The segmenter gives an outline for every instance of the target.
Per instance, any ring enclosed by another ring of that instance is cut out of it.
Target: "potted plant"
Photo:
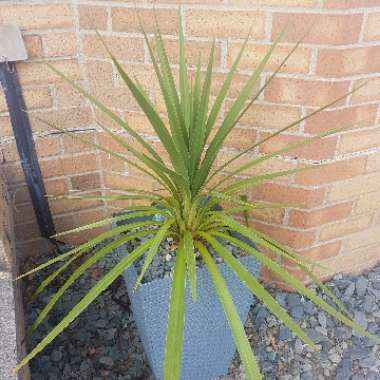
[[[113,227],[89,241],[27,272],[22,277],[58,262],[62,263],[61,267],[44,281],[37,290],[38,294],[71,264],[90,251],[90,255],[78,266],[37,318],[31,330],[36,329],[66,289],[74,283],[84,272],[101,259],[133,241],[136,245],[126,254],[120,254],[118,263],[93,287],[31,352],[23,358],[15,369],[20,369],[52,341],[100,294],[125,272],[135,316],[145,318],[136,320],[156,377],[167,380],[188,379],[192,369],[182,360],[182,354],[198,352],[207,356],[206,348],[217,351],[226,334],[224,329],[228,323],[232,334],[226,341],[233,339],[241,358],[248,379],[261,379],[260,371],[245,333],[242,321],[248,312],[251,293],[267,306],[294,334],[311,347],[317,347],[300,327],[264,288],[257,279],[258,263],[266,267],[290,286],[328,313],[361,334],[380,343],[380,339],[370,334],[352,320],[342,304],[312,271],[313,263],[277,242],[265,234],[240,222],[237,214],[260,208],[284,207],[284,205],[250,202],[239,196],[246,190],[268,180],[305,170],[310,170],[318,165],[254,176],[236,177],[262,162],[287,151],[340,131],[347,126],[310,137],[272,153],[253,158],[226,174],[224,170],[245,154],[251,152],[260,144],[297,125],[307,118],[340,101],[341,97],[283,128],[240,152],[230,160],[218,166],[217,159],[226,137],[287,61],[299,44],[297,43],[261,88],[255,93],[256,84],[281,36],[276,39],[220,122],[218,118],[247,42],[248,36],[213,102],[210,96],[213,68],[215,42],[211,46],[207,68],[203,74],[199,62],[192,79],[186,63],[183,28],[179,17],[179,83],[177,89],[157,22],[153,41],[143,32],[167,111],[167,122],[155,109],[144,88],[125,71],[103,42],[115,67],[150,122],[168,156],[168,162],[164,161],[157,151],[124,120],[51,65],[52,70],[74,88],[133,138],[133,144],[99,123],[101,129],[123,147],[128,155],[121,154],[45,122],[49,125],[128,163],[156,181],[162,190],[156,192],[125,188],[123,193],[110,192],[101,199],[128,199],[144,201],[145,205],[126,207],[125,212],[60,234],[76,233],[108,225]],[[159,246],[170,236],[175,247],[171,255],[174,263],[170,277],[140,285],[155,260],[166,260]],[[326,302],[262,250],[257,249],[253,243],[293,263],[321,288],[330,299]],[[208,377],[221,370],[213,365],[225,368],[233,351],[227,347],[224,355],[209,364],[213,371],[208,372],[207,364],[201,369]],[[195,339],[200,322],[209,324],[202,331],[213,330],[213,323],[222,329],[207,342],[207,336]],[[158,348],[148,348],[152,333],[159,338]],[[209,307],[207,318],[197,313],[205,307]],[[80,199],[97,195],[85,194],[69,196]],[[151,322],[147,322],[146,317],[150,307]],[[159,304],[159,308],[153,308],[154,303]],[[222,310],[225,320],[221,322]],[[180,367],[185,363],[183,373]]]
[[[184,324],[183,353],[181,369],[181,379],[209,380],[226,373],[235,351],[235,345],[226,319],[208,271],[204,268],[199,267],[196,274],[196,302],[193,301],[191,290],[187,287],[184,294],[186,315]],[[151,267],[156,267],[156,271],[152,270],[145,282],[140,285],[138,289],[134,289],[137,280],[141,271],[141,261],[139,266],[132,265],[124,274],[133,312],[141,339],[151,367],[156,379],[162,379],[162,371],[165,348],[165,340],[168,308],[172,283],[170,275],[165,276],[163,269],[170,273],[173,264],[169,260],[173,260],[175,254],[170,254],[168,250],[162,247],[157,255],[161,255],[161,260],[157,260]],[[252,294],[234,274],[226,264],[218,263],[218,268],[230,292],[240,318],[245,321],[252,302]],[[260,267],[259,263],[254,257],[247,256],[238,258],[252,276],[258,277]],[[125,257],[133,249],[124,245],[117,249],[119,257]],[[126,223],[134,222],[152,217],[148,216],[132,218],[121,222]],[[251,241],[236,233],[235,237],[255,248]],[[161,270],[157,274],[157,264]]]

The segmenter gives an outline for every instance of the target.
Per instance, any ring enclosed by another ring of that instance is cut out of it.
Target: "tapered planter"
[[[199,268],[197,274],[198,298],[196,302],[192,302],[189,284],[186,290],[186,312],[181,380],[209,380],[227,372],[235,351],[235,344],[221,304],[214,288],[210,277],[206,268]],[[137,291],[132,291],[137,277],[136,267],[131,267],[125,272],[124,276],[130,298],[133,313],[143,345],[156,380],[161,380],[163,365],[169,296],[172,282],[170,278],[158,279],[148,283],[141,284]],[[253,301],[253,296],[225,264],[218,264],[219,269],[227,284],[242,321],[246,320],[251,305]],[[243,257],[239,260],[254,276],[258,276],[260,267],[256,260],[251,257]],[[119,247],[118,255],[128,255],[126,247]]]

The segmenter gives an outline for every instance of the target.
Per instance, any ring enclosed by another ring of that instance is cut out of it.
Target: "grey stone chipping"
[[[368,339],[360,336],[334,319],[307,300],[294,293],[289,293],[266,286],[277,301],[290,312],[320,348],[320,352],[315,352],[305,345],[274,317],[267,308],[257,303],[252,305],[246,325],[246,331],[257,357],[265,380],[380,380],[380,348]],[[59,337],[31,363],[32,380],[49,380],[53,379],[66,380],[153,380],[130,310],[129,299],[123,282],[120,278],[109,290],[105,292]],[[347,275],[338,275],[325,284],[344,301],[345,305],[360,324],[379,336],[380,330],[380,290],[374,287],[380,275],[380,265],[372,270],[359,276]],[[109,258],[100,266],[95,266],[84,276],[81,283],[70,288],[29,343],[30,348],[60,320],[81,297],[100,277],[114,265],[114,258]],[[38,302],[29,305],[27,309],[27,317],[29,324],[35,319],[42,307],[63,282],[60,278]],[[244,371],[237,354],[227,375],[218,380],[245,379]],[[37,274],[26,283],[26,293],[42,280],[42,274]],[[170,254],[167,250],[163,255]]]

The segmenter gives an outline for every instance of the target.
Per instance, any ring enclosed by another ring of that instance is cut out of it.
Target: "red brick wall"
[[[181,2],[190,63],[195,64],[198,50],[204,63],[212,36],[217,38],[213,92],[217,89],[251,26],[252,34],[238,74],[224,106],[226,111],[247,77],[284,25],[289,24],[284,37],[261,79],[262,83],[305,31],[310,30],[301,46],[243,119],[227,142],[220,161],[227,159],[246,144],[255,142],[367,80],[367,85],[329,110],[302,123],[287,133],[262,145],[255,155],[273,151],[286,144],[328,129],[361,121],[361,126],[263,163],[254,173],[288,168],[322,159],[331,162],[331,166],[265,184],[251,191],[250,198],[268,201],[293,202],[304,205],[298,209],[261,211],[251,214],[252,223],[298,251],[325,264],[331,272],[359,270],[369,267],[380,259],[380,132],[379,128],[380,76],[380,0],[196,0],[182,1],[160,0],[156,1],[135,1],[147,27],[151,31],[152,20],[151,7],[154,2],[173,64],[177,58],[177,6]],[[140,186],[154,188],[154,184],[140,176],[134,169],[95,151],[86,149],[66,137],[50,133],[46,127],[31,117],[37,115],[79,132],[99,142],[111,144],[103,134],[97,131],[93,120],[95,116],[115,128],[61,81],[43,64],[47,60],[80,83],[121,115],[129,118],[131,125],[157,145],[150,127],[138,109],[97,40],[87,15],[91,15],[95,24],[125,67],[134,73],[148,89],[157,107],[163,110],[163,104],[134,12],[134,3],[129,1],[77,1],[47,1],[3,1],[0,6],[0,22],[15,23],[22,28],[30,59],[25,63],[19,63],[18,69],[30,113],[41,165],[49,194],[61,194],[73,189],[87,189],[111,186]],[[0,96],[0,139],[8,180],[13,190],[16,207],[17,238],[21,248],[39,244],[38,230],[35,226],[4,103]],[[115,205],[96,202],[51,201],[51,207],[59,230],[90,221],[112,211]]]

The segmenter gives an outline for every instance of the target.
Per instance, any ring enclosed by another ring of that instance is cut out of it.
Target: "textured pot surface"
[[[198,299],[193,303],[188,283],[186,291],[186,313],[181,380],[209,380],[215,377],[226,373],[235,352],[235,345],[221,304],[212,283],[210,276],[205,268],[199,268],[197,272]],[[151,367],[156,379],[161,380],[162,376],[169,296],[171,287],[171,281],[169,277],[142,284],[137,291],[132,291],[137,277],[136,269],[132,267],[125,272],[124,276],[131,301],[132,309],[139,333]],[[249,309],[253,301],[253,296],[226,265],[218,264],[219,269],[227,284],[241,318],[244,322],[247,317]],[[243,257],[239,260],[254,276],[258,276],[260,266],[253,257]],[[126,247],[121,247],[118,251],[118,255],[128,255]]]

